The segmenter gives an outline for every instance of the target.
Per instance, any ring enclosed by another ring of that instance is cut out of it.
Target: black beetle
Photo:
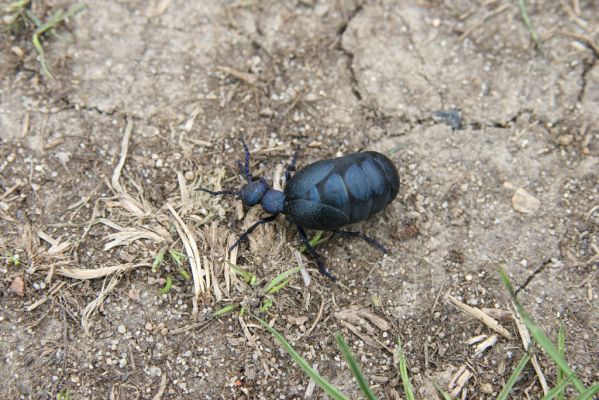
[[[248,183],[243,186],[240,191],[213,191],[203,188],[199,189],[213,195],[234,195],[239,197],[245,206],[252,207],[260,204],[264,210],[271,215],[258,221],[245,231],[231,247],[235,247],[255,229],[260,225],[273,221],[279,213],[286,215],[291,222],[295,224],[306,247],[315,259],[322,274],[335,279],[327,270],[319,255],[310,244],[304,229],[325,230],[344,236],[357,236],[387,254],[387,249],[375,240],[359,232],[347,231],[340,231],[339,228],[364,220],[386,207],[398,194],[400,183],[399,175],[395,166],[387,157],[380,153],[372,151],[360,152],[333,159],[322,160],[309,165],[299,171],[291,178],[291,173],[295,168],[297,150],[285,172],[286,184],[283,192],[272,189],[264,179],[252,177],[249,170],[250,153],[246,143],[241,139],[245,154],[245,163],[238,162],[240,170],[245,176]]]

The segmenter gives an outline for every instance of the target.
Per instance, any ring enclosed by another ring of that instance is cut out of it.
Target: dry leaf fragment
[[[20,297],[24,297],[25,285],[24,281],[22,277],[23,276],[18,276],[16,277],[15,277],[10,286],[10,288],[16,295]]]

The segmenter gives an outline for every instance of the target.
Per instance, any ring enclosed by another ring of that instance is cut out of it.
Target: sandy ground
[[[214,319],[213,311],[237,303],[271,322],[318,371],[354,399],[361,396],[335,343],[334,334],[340,331],[349,342],[379,398],[398,399],[404,395],[393,356],[397,336],[401,337],[419,399],[436,399],[433,381],[446,389],[459,369],[472,375],[456,393],[467,398],[495,398],[525,350],[513,320],[502,321],[509,333],[479,355],[469,338],[494,332],[447,302],[447,293],[475,308],[513,309],[497,270],[505,267],[531,315],[554,340],[561,323],[567,329],[567,358],[587,386],[599,379],[598,267],[599,263],[599,4],[593,0],[527,1],[531,21],[540,38],[536,48],[515,1],[202,1],[105,1],[92,2],[45,42],[47,64],[55,79],[42,76],[28,30],[0,33],[0,249],[4,258],[0,269],[0,392],[5,398],[46,399],[68,391],[74,399],[258,399],[325,398],[254,318],[238,309]],[[259,230],[234,253],[225,251],[236,236],[261,216],[259,209],[244,210],[234,198],[216,198],[195,190],[199,186],[237,190],[243,182],[234,161],[243,157],[238,137],[245,137],[252,149],[252,172],[278,185],[295,146],[300,145],[299,167],[321,159],[367,149],[384,152],[397,164],[402,182],[399,196],[386,210],[355,227],[385,243],[393,252],[386,257],[359,240],[330,238],[318,247],[338,283],[319,275],[310,257],[298,257],[299,236],[284,218]],[[543,392],[535,371],[529,366],[514,388],[514,398],[540,398]],[[300,263],[306,266],[310,284],[297,273],[283,290],[264,297],[264,284]],[[42,18],[72,2],[33,1],[32,11]],[[556,382],[556,369],[541,351],[536,355],[549,386]],[[459,109],[462,124],[457,130],[435,113]],[[247,285],[232,270],[230,262],[257,276],[257,286]],[[181,274],[168,249],[187,254],[181,263],[190,279]],[[150,267],[161,249],[168,250],[164,261],[154,272]],[[169,276],[174,280],[169,293],[159,294]],[[268,300],[273,304],[265,313],[258,308]]]

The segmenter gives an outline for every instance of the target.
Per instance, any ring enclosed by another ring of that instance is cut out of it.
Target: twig
[[[256,87],[257,79],[256,75],[239,71],[235,69],[225,66],[218,66],[216,69],[222,72],[224,72],[250,85],[251,86]]]
[[[200,329],[194,333],[198,333],[201,332],[210,326],[214,320],[209,320],[191,324],[180,328],[174,329],[168,332],[172,335],[174,335],[182,333],[198,328]]]
[[[161,378],[160,386],[159,387],[158,392],[154,395],[153,400],[161,400],[164,393],[166,389],[168,381],[166,372],[163,372]]]
[[[27,311],[30,312],[34,310],[46,302],[60,290],[66,283],[66,281],[61,281],[61,282],[57,284],[55,288],[50,291],[49,295],[46,296],[46,295],[41,298],[26,308]]]
[[[481,354],[487,349],[493,346],[497,343],[498,337],[498,336],[494,334],[476,346],[475,351],[475,355],[477,355]]]
[[[321,319],[325,303],[324,295],[323,297],[322,295],[321,302],[318,313],[316,318],[304,335],[306,337],[310,335],[315,328],[320,319]]]
[[[4,200],[4,199],[12,193],[22,185],[18,184],[15,184],[15,185],[9,188],[6,192],[1,195],[0,196],[0,201]]]
[[[268,365],[264,356],[262,352],[255,342],[245,322],[241,316],[239,316],[238,319],[243,331],[246,338],[251,346],[254,347],[260,359],[264,369],[265,374],[270,377],[271,375]]]
[[[561,29],[558,33],[562,35],[571,37],[579,41],[583,42],[588,46],[589,46],[594,53],[595,57],[599,57],[599,46],[594,42],[592,38],[586,35],[579,34],[571,32],[565,31],[561,31]]]
[[[505,11],[510,8],[510,4],[506,3],[489,13],[482,17],[482,19],[467,29],[459,36],[458,40],[462,41],[468,36],[476,29],[481,26],[489,19]]]
[[[458,300],[449,294],[446,294],[446,299],[451,303],[467,314],[480,321],[496,332],[508,339],[511,339],[511,335],[509,331],[502,326],[498,321],[492,318],[480,310],[476,308],[471,307]]]

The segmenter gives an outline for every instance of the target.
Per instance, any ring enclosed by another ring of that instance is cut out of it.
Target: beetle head
[[[240,198],[245,206],[250,207],[254,206],[260,203],[265,194],[269,188],[268,184],[262,177],[257,180],[251,181],[242,187],[239,193]]]

